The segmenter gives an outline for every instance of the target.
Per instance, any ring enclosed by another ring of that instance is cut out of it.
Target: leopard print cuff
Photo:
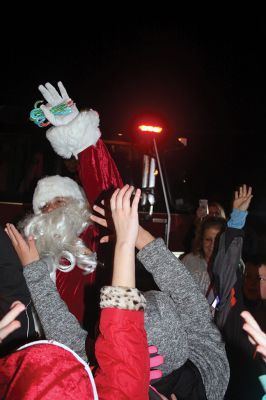
[[[105,286],[101,289],[100,304],[100,308],[115,308],[131,310],[139,311],[140,310],[144,310],[146,305],[146,300],[140,291],[136,288],[119,287],[109,286]]]

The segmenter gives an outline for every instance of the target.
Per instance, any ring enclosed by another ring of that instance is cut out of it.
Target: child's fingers
[[[249,187],[248,189],[247,196],[252,196],[252,187]]]
[[[256,345],[257,344],[255,340],[249,335],[248,334],[248,338],[249,342],[253,345]]]
[[[108,243],[110,239],[109,235],[105,235],[107,236],[103,236],[100,240],[100,243]]]
[[[129,187],[129,185],[127,184],[117,193],[116,200],[116,208],[118,209],[122,209],[123,205],[123,199]]]
[[[22,243],[22,242],[24,243],[25,241],[21,234],[20,233],[17,229],[13,224],[9,224],[10,230],[16,239],[18,243]]]
[[[114,211],[116,208],[117,207],[116,203],[118,194],[120,190],[118,187],[114,192],[111,197],[110,202],[111,211]]]
[[[8,313],[1,319],[0,324],[0,328],[3,328],[15,320],[15,319],[21,312],[25,310],[25,305],[20,302],[13,307],[12,307]]]
[[[33,255],[34,253],[39,259],[39,252],[38,252],[34,238],[31,236],[30,236],[27,243],[28,243],[30,253]]]
[[[25,307],[23,303],[20,302],[22,301],[17,300],[13,302],[10,307],[10,310],[14,308],[16,305],[21,304]]]
[[[16,321],[13,321],[8,325],[0,329],[0,342],[11,333],[17,329],[21,326],[21,323],[19,321],[15,320]]]
[[[18,246],[18,241],[11,227],[11,224],[7,223],[9,224],[6,224],[6,226],[5,230],[10,239],[12,243],[15,247]]]
[[[240,314],[243,319],[244,319],[246,323],[252,327],[257,330],[260,330],[260,328],[257,322],[251,314],[247,311],[244,311]]]
[[[94,205],[93,208],[93,210],[100,214],[100,215],[105,216],[105,210],[97,205]]]
[[[253,344],[257,343],[258,344],[264,344],[266,341],[266,339],[262,336],[264,335],[262,331],[260,330],[255,329],[254,327],[249,324],[246,324],[246,322],[243,326],[243,330],[244,330],[248,333],[249,339],[252,343]]]
[[[133,199],[132,206],[132,210],[136,211],[138,210],[138,206],[141,194],[141,190],[139,189],[137,189],[135,195]]]
[[[264,358],[266,358],[266,346],[258,345],[256,349],[257,351],[258,352],[263,355]],[[265,360],[266,362],[266,359]]]
[[[122,205],[123,209],[130,209],[130,202],[131,196],[134,190],[134,187],[133,186],[129,186],[127,190],[126,190],[122,199]]]
[[[116,237],[115,235],[105,235],[107,236],[103,236],[100,240],[100,243],[106,243],[114,241]]]
[[[95,215],[90,215],[90,219],[94,222],[104,227],[107,227],[107,223],[106,219],[99,217]]]

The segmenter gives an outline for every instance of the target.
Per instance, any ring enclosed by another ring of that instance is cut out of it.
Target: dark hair
[[[266,265],[266,254],[264,253],[258,253],[255,255],[251,256],[247,258],[246,263],[248,263],[258,267],[262,265],[262,264]]]
[[[217,228],[221,231],[222,229],[223,231],[226,226],[226,219],[221,217],[209,216],[207,215],[197,226],[194,243],[193,246],[193,252],[194,254],[198,254],[204,257],[203,248],[203,237],[206,230],[210,228]]]

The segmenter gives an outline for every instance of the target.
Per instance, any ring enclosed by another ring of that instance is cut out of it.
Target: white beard
[[[25,219],[19,222],[18,226],[19,230],[23,232],[26,237],[32,236],[35,240],[40,257],[49,257],[52,261],[51,271],[54,275],[56,269],[67,272],[73,269],[76,265],[85,271],[85,273],[90,273],[94,271],[97,265],[96,254],[89,251],[79,236],[90,223],[89,220],[90,212],[88,208],[84,203],[74,199],[67,199],[66,205],[58,208],[48,213],[42,214],[37,216],[32,214],[25,217]],[[70,265],[65,265],[60,262],[62,257],[68,260]]]

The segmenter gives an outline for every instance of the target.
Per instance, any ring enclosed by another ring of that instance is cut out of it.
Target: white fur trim
[[[87,201],[85,197],[83,191],[75,181],[68,177],[64,177],[57,175],[51,176],[40,179],[38,182],[33,195],[33,209],[35,214],[37,215],[41,213],[40,209],[48,202],[52,200],[56,197],[69,197],[85,202]]]
[[[68,124],[62,126],[52,127],[47,131],[46,136],[50,142],[55,152],[64,158],[70,158],[73,154],[77,159],[77,155],[82,151],[91,145],[95,145],[101,135],[99,127],[99,116],[97,112],[91,109],[92,110],[80,112],[75,119]]]

